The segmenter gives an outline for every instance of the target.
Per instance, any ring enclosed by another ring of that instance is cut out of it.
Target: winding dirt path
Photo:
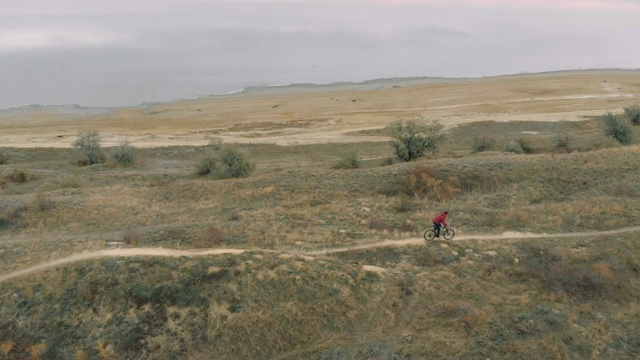
[[[63,258],[39,264],[23,269],[0,275],[0,283],[14,278],[39,272],[67,264],[87,260],[109,257],[159,256],[166,257],[188,257],[229,254],[236,255],[246,252],[254,252],[275,253],[302,256],[314,256],[358,250],[383,247],[419,245],[424,243],[424,238],[410,238],[401,240],[387,240],[377,243],[312,251],[289,252],[264,249],[213,249],[191,250],[180,250],[161,248],[133,248],[111,249],[76,254]],[[498,239],[502,240],[511,239],[527,239],[542,238],[546,239],[613,235],[640,231],[640,226],[611,230],[573,233],[541,234],[531,233],[509,232],[493,235],[463,235],[457,236],[451,241],[460,241],[477,240],[482,241]],[[364,265],[365,270],[380,271],[385,269]]]

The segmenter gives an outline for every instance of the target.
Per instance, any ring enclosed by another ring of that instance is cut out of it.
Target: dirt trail
[[[401,240],[387,240],[377,243],[312,251],[289,252],[264,249],[213,249],[191,250],[178,250],[162,248],[134,248],[112,249],[80,253],[63,258],[43,263],[24,269],[0,275],[0,283],[10,279],[43,271],[52,268],[70,263],[93,259],[108,257],[164,256],[169,257],[187,257],[228,254],[238,255],[247,252],[265,252],[304,256],[313,256],[381,247],[419,245],[424,243],[424,238],[409,238]],[[462,241],[475,240],[484,241],[489,240],[524,239],[545,238],[543,239],[612,235],[640,231],[640,226],[611,230],[574,233],[541,234],[531,233],[509,232],[493,235],[458,235],[451,241]],[[365,269],[380,271],[385,269],[364,265]]]

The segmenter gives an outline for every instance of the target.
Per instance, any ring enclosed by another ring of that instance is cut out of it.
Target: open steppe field
[[[25,108],[0,112],[0,320],[0,359],[631,359],[640,358],[640,185],[640,126],[629,125],[632,142],[624,146],[605,134],[603,117],[608,110],[617,115],[640,99],[640,71],[591,71],[459,80],[420,79],[370,82],[365,84],[251,89],[247,93],[113,110]],[[385,127],[396,119],[438,120],[444,127],[444,140],[435,153],[408,163],[396,160]],[[136,149],[137,161],[126,167],[111,160],[91,166],[78,166],[82,154],[71,146],[81,131],[99,130],[106,149],[127,139]],[[214,151],[220,141],[233,146],[256,166],[248,177],[217,180],[196,174],[199,161]],[[451,241],[426,243],[421,237],[433,217],[446,209],[457,236]],[[334,166],[349,156],[358,158],[359,166],[345,170]],[[490,146],[478,152],[478,140],[489,140]],[[516,142],[523,153],[508,152]]]

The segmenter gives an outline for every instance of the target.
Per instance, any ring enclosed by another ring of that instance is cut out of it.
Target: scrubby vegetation
[[[356,151],[352,151],[346,153],[342,155],[340,161],[334,165],[334,169],[358,169],[361,165],[361,161]]]
[[[555,145],[558,150],[562,150],[564,152],[568,152],[572,151],[570,146],[571,140],[570,136],[566,133],[558,133],[560,134],[556,134],[556,136]]]
[[[621,144],[627,144],[631,143],[632,139],[632,132],[628,125],[623,117],[614,114],[608,111],[603,117],[605,131],[607,135],[611,137],[617,141]]]
[[[495,144],[496,142],[493,136],[487,134],[483,134],[475,137],[472,146],[472,150],[475,152],[482,152],[491,150],[495,149]]]
[[[209,176],[216,179],[221,179],[247,177],[253,172],[255,165],[249,161],[245,155],[234,147],[229,145],[219,147],[216,151],[209,154],[200,161],[197,166],[197,174],[203,176]]]
[[[0,151],[0,165],[8,164],[10,158],[8,154],[4,152]]]
[[[638,217],[640,213],[640,146],[621,146],[602,133],[601,118],[572,123],[479,123],[452,128],[439,145],[440,155],[403,162],[388,161],[389,147],[380,143],[275,146],[258,144],[136,149],[137,166],[126,168],[107,166],[77,167],[70,161],[76,154],[70,149],[11,149],[12,163],[3,167],[0,208],[0,275],[74,253],[114,248],[247,249],[243,254],[164,257],[113,257],[75,262],[0,282],[0,357],[11,359],[252,359],[467,359],[560,358],[634,359],[640,355],[637,300],[639,287]],[[417,239],[445,203],[460,241],[427,245]],[[516,155],[503,152],[477,153],[469,147],[477,133],[491,133],[499,150],[525,133],[531,154]],[[348,171],[334,169],[335,159],[356,149],[360,165]],[[205,175],[228,180],[207,181],[193,175],[194,159],[214,158]],[[408,245],[365,249],[356,247],[382,241],[416,239]],[[255,163],[250,177],[232,177],[233,169],[246,168],[248,159]],[[23,183],[10,180],[15,167],[35,176]],[[565,237],[526,239],[526,233],[570,233]],[[464,239],[471,234],[494,234],[497,238],[483,241]],[[524,238],[499,239],[503,232],[520,232]],[[600,235],[587,232],[624,229],[628,232]],[[557,134],[567,134],[571,146],[559,144]]]
[[[110,153],[111,157],[115,163],[125,166],[135,164],[137,160],[137,149],[132,145],[128,142],[124,142],[118,146],[111,149]]]
[[[639,262],[633,236],[620,236],[615,245],[598,238],[556,241],[553,245],[522,243],[451,243],[436,247],[398,247],[343,252],[321,257],[252,253],[183,259],[163,258],[106,259],[79,263],[33,276],[26,283],[15,280],[4,283],[0,316],[5,331],[0,332],[0,341],[9,359],[25,358],[36,352],[43,358],[71,358],[80,352],[88,358],[207,358],[226,359],[249,358],[323,359],[330,358],[502,358],[524,357],[632,359],[640,353],[636,335],[638,310],[631,305],[638,293],[629,280],[636,279]],[[360,264],[375,266],[382,270],[368,270]]]
[[[528,141],[522,138],[518,138],[520,139],[515,139],[511,140],[507,146],[504,149],[508,152],[519,154],[529,154],[533,153],[533,149],[530,145]]]
[[[32,181],[35,177],[34,175],[23,169],[13,168],[10,173],[6,175],[6,179],[11,182],[18,184],[26,183],[27,182]]]
[[[624,109],[624,113],[626,117],[629,121],[635,125],[640,125],[640,105],[636,104],[636,105],[631,106]]]

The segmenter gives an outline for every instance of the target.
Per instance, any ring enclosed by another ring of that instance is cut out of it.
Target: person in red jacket
[[[448,214],[448,211],[444,211],[444,212],[439,214],[438,216],[433,219],[433,221],[436,231],[435,230],[436,236],[436,238],[439,238],[440,234],[441,227],[442,225],[447,226],[449,225],[446,222],[446,218]]]

